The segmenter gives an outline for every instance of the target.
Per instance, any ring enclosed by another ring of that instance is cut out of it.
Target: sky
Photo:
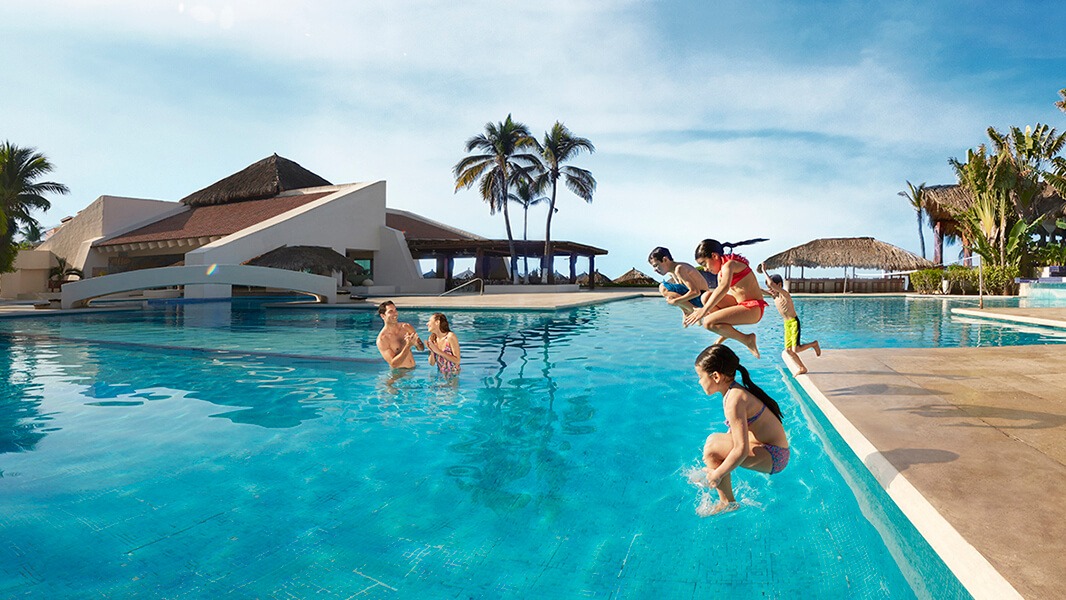
[[[702,238],[735,241],[764,236],[769,241],[741,249],[753,261],[821,237],[871,236],[919,253],[918,224],[913,208],[899,195],[907,183],[956,183],[950,160],[987,141],[986,129],[1045,123],[1066,130],[1066,115],[1054,106],[1066,84],[1066,7],[1059,0],[1023,2],[707,1],[479,0],[454,2],[356,0],[288,2],[277,0],[0,0],[0,35],[6,51],[0,69],[0,139],[40,150],[56,167],[48,178],[68,185],[71,194],[51,197],[53,208],[38,220],[48,227],[104,194],[175,201],[276,152],[335,183],[385,180],[388,204],[488,237],[506,238],[503,215],[491,216],[476,189],[456,191],[452,168],[465,154],[465,141],[510,114],[540,138],[558,120],[597,148],[570,163],[591,171],[599,184],[591,204],[561,189],[551,236],[607,249],[595,266],[612,279],[633,267],[651,274],[646,259],[653,246],[667,246],[678,260],[688,260]],[[529,210],[529,239],[544,239],[544,206]],[[522,211],[512,204],[513,233],[522,237]],[[931,257],[931,231],[924,229]]]

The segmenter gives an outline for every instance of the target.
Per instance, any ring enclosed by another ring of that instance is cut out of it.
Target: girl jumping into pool
[[[752,382],[747,371],[741,364],[736,354],[728,346],[717,344],[708,347],[699,354],[695,362],[695,369],[701,386],[707,395],[721,394],[728,433],[712,433],[706,440],[703,450],[703,459],[706,465],[707,484],[718,491],[719,501],[708,513],[712,514],[736,508],[731,481],[731,473],[737,466],[772,475],[784,469],[789,460],[789,443],[782,424],[780,407],[767,393]],[[736,374],[739,370],[744,385],[737,384]]]
[[[722,243],[712,239],[705,239],[696,247],[695,256],[696,262],[717,276],[718,286],[702,294],[702,307],[694,310],[684,318],[684,326],[701,323],[704,327],[720,336],[716,343],[721,343],[726,338],[734,339],[745,345],[756,358],[760,357],[755,333],[744,334],[738,331],[733,325],[754,324],[760,321],[767,305],[757,278],[749,266],[747,259],[724,249],[763,241],[759,238],[735,243]]]
[[[429,363],[436,366],[442,375],[449,376],[458,374],[460,370],[460,351],[459,344],[456,334],[450,330],[450,325],[445,315],[441,313],[434,313],[429,319],[427,324],[430,334],[427,339],[426,344],[430,352]]]

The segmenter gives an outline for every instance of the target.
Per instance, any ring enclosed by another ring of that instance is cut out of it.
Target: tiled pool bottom
[[[707,342],[706,333],[676,328],[677,314],[652,301],[597,307],[521,322],[521,329],[466,333],[464,372],[455,387],[442,383],[426,369],[395,379],[374,363],[167,350],[146,346],[62,340],[62,335],[1,336],[0,391],[0,527],[0,595],[16,597],[422,597],[915,597],[966,597],[927,554],[905,535],[881,536],[888,530],[869,515],[878,497],[856,494],[788,387],[774,360],[745,360],[757,381],[783,401],[794,457],[787,471],[773,478],[742,472],[736,478],[742,509],[704,520],[694,513],[701,494],[683,475],[696,464],[705,434],[722,430],[720,401],[703,396],[691,372],[691,360]],[[759,328],[767,340],[780,339],[779,322],[766,320]]]

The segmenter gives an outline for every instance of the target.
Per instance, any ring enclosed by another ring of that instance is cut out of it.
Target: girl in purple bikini
[[[437,367],[441,374],[445,376],[452,376],[458,374],[460,370],[460,350],[457,336],[450,330],[450,326],[445,315],[441,313],[434,313],[429,319],[427,325],[430,332],[426,345],[430,351],[429,362]]]
[[[708,486],[718,490],[719,501],[710,512],[711,514],[736,508],[731,482],[731,473],[737,466],[772,475],[784,469],[789,460],[789,442],[782,424],[780,407],[767,393],[752,382],[746,369],[741,365],[736,354],[728,346],[717,344],[708,347],[699,354],[695,362],[695,369],[701,386],[708,395],[722,394],[728,432],[711,434],[706,440],[703,452]],[[737,384],[736,374],[739,370],[744,385]]]

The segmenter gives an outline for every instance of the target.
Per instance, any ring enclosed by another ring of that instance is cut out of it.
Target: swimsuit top
[[[736,254],[723,255],[723,263],[731,261],[737,261],[742,263],[746,266],[742,270],[734,274],[729,285],[734,286],[752,271],[746,259],[740,255]]]
[[[438,355],[436,363],[439,370],[442,375],[452,375],[459,372],[459,364],[453,362],[446,357]],[[451,350],[449,345],[446,341],[441,348],[442,352],[451,353]]]
[[[749,426],[759,418],[763,413],[766,409],[766,405],[763,404],[762,408],[753,416],[746,419],[747,423]],[[739,385],[735,381],[727,388],[727,392],[734,387],[744,387]],[[729,422],[727,419],[724,424],[729,428]]]

